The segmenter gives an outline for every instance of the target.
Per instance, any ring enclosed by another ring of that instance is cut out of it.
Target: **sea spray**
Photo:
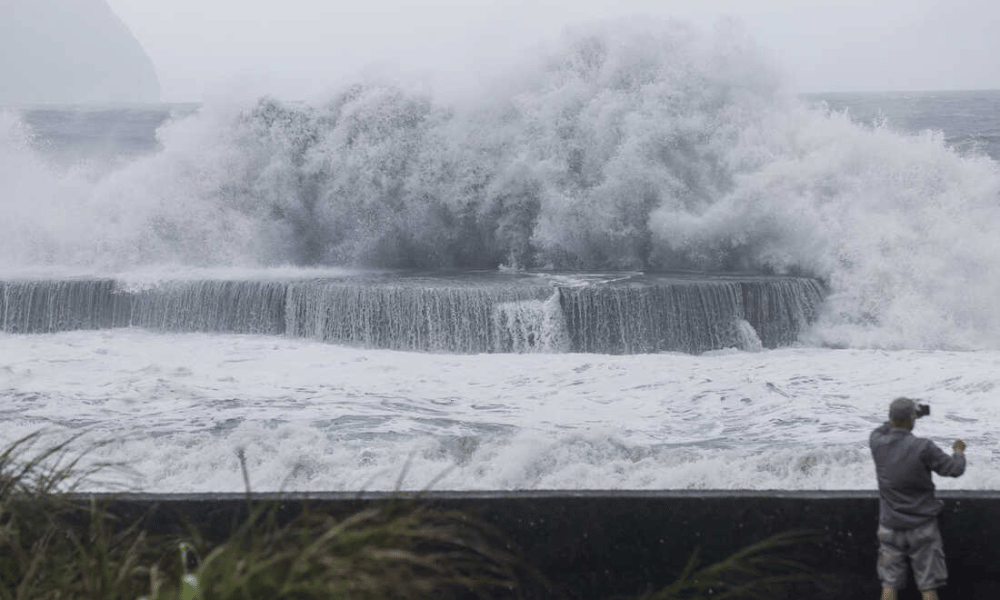
[[[157,134],[163,150],[94,180],[56,171],[26,150],[24,127],[5,117],[0,143],[2,163],[0,240],[8,266],[53,264],[118,269],[172,263],[191,265],[353,265],[394,267],[494,267],[663,270],[690,268],[718,271],[748,270],[806,275],[822,279],[831,293],[806,341],[829,345],[938,348],[1000,347],[1000,314],[992,308],[1000,291],[1000,243],[990,225],[1000,222],[1000,168],[988,158],[958,154],[939,134],[902,135],[883,125],[861,127],[844,114],[807,107],[784,92],[768,61],[746,38],[726,29],[712,37],[676,23],[624,21],[578,28],[567,32],[553,51],[533,59],[505,89],[476,106],[447,106],[429,94],[389,83],[369,81],[346,86],[322,104],[288,104],[266,98],[247,108],[204,106],[197,114],[167,123]]]

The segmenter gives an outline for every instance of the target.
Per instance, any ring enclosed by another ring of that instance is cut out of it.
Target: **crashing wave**
[[[769,63],[746,37],[725,29],[711,38],[677,23],[616,22],[571,30],[554,50],[518,72],[521,78],[478,106],[451,106],[398,85],[369,82],[348,86],[325,102],[307,105],[264,99],[239,111],[208,105],[192,116],[168,123],[157,133],[164,150],[95,179],[54,172],[27,149],[25,128],[9,116],[0,118],[0,194],[5,218],[0,224],[0,247],[9,264],[101,265],[112,269],[165,263],[195,265],[322,265],[435,268],[515,266],[519,268],[756,271],[805,275],[822,279],[831,292],[808,342],[833,345],[938,348],[1000,347],[1000,313],[993,308],[1000,291],[1000,240],[991,227],[1000,220],[1000,167],[989,158],[961,155],[937,133],[904,136],[883,125],[860,127],[846,115],[808,107],[785,92]]]

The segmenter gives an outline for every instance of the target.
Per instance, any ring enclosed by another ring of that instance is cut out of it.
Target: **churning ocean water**
[[[969,470],[963,478],[939,482],[946,489],[999,489],[1000,439],[991,425],[999,415],[1000,348],[1000,91],[790,95],[763,58],[748,49],[654,25],[639,35],[620,23],[567,34],[560,47],[510,77],[487,99],[451,103],[402,85],[371,81],[344,86],[323,103],[289,103],[267,98],[245,105],[11,108],[0,112],[0,444],[43,428],[54,439],[86,431],[85,441],[107,441],[89,459],[118,461],[131,469],[91,485],[166,492],[243,490],[237,450],[244,450],[255,490],[518,489],[875,489],[867,438],[897,395],[921,397],[934,411],[916,429],[946,449],[959,436],[968,443]]]

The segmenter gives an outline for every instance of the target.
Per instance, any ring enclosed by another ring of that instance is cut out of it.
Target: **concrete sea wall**
[[[606,599],[654,590],[673,581],[697,548],[702,565],[721,559],[742,547],[783,531],[805,529],[817,531],[817,543],[796,548],[792,557],[811,566],[824,578],[798,589],[793,597],[824,598],[877,598],[880,588],[875,573],[878,502],[874,491],[803,492],[673,491],[531,491],[521,492],[332,493],[286,494],[280,498],[279,519],[291,518],[305,506],[344,514],[390,499],[416,500],[442,508],[462,510],[488,521],[504,532],[566,599]],[[1000,574],[995,551],[1000,539],[1000,492],[962,492],[939,492],[946,505],[940,518],[950,578],[941,598],[1000,598]],[[208,539],[222,539],[246,510],[246,497],[240,494],[189,494],[167,495],[126,494],[98,496],[109,503],[110,511],[126,516],[137,516],[156,506],[149,523],[152,530],[184,532],[184,520],[196,525]],[[911,582],[900,598],[919,598]],[[274,494],[254,494],[255,501],[274,500]]]
[[[39,333],[135,326],[166,332],[248,333],[295,336],[371,348],[475,354],[490,352],[587,352],[626,354],[672,351],[695,353],[730,347],[752,350],[790,345],[816,317],[826,291],[820,281],[804,277],[667,274],[636,275],[624,281],[582,285],[557,285],[558,280],[545,276],[467,271],[424,273],[415,271],[300,280],[186,280],[139,284],[110,279],[0,280],[0,332]]]

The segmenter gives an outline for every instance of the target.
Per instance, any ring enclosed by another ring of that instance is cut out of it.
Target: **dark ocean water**
[[[146,105],[116,106],[56,106],[21,109],[21,118],[31,129],[34,135],[35,149],[45,155],[64,165],[84,160],[102,163],[126,160],[132,157],[158,151],[161,147],[156,137],[156,131],[167,119],[184,117],[198,109],[196,104],[150,104]]]
[[[1000,161],[1000,90],[979,91],[943,91],[844,93],[812,94],[804,97],[810,102],[825,103],[832,110],[840,111],[847,110],[855,121],[869,126],[884,120],[888,126],[898,131],[913,132],[933,130],[942,132],[950,145],[962,151],[983,153]]]

